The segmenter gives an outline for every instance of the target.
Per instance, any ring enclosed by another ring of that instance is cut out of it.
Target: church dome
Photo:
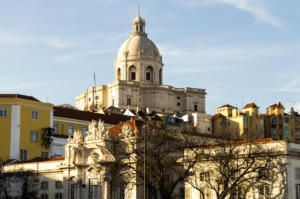
[[[148,38],[146,33],[145,32],[145,21],[142,17],[141,19],[139,12],[138,11],[138,15],[136,17],[132,22],[132,32],[129,38],[123,43],[118,52],[116,58],[116,63],[117,63],[126,59],[128,59],[126,60],[140,58],[155,59],[161,59],[161,57],[158,49],[154,43]]]
[[[127,59],[135,58],[141,56],[145,58],[155,59],[156,58],[160,58],[160,54],[158,49],[154,43],[144,35],[132,34],[122,45],[118,51],[116,61],[118,62],[124,60],[127,56]]]

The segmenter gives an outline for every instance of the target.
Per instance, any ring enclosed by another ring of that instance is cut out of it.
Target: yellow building
[[[264,118],[259,113],[258,108],[255,103],[249,103],[241,111],[236,107],[234,107],[228,104],[221,106],[216,109],[216,115],[212,116],[212,130],[213,134],[224,136],[235,136],[249,138],[264,138]]]
[[[265,116],[264,114],[265,124],[265,131],[266,137],[270,137],[274,139],[275,140],[285,140],[299,143],[300,141],[300,116],[296,111],[295,113],[292,107],[290,114],[284,113],[284,106],[279,102],[268,107]]]
[[[48,147],[42,144],[43,142],[43,134],[53,127],[53,105],[48,103],[41,102],[34,97],[16,94],[0,94],[0,156],[1,160],[16,159],[26,160],[37,156],[48,157],[49,151]]]

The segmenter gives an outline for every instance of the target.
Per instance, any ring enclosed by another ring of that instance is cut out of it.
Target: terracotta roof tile
[[[95,120],[100,120],[104,122],[106,124],[111,124],[115,125],[120,123],[131,119],[132,117],[119,114],[115,114],[111,113],[107,114],[103,114],[95,113],[87,111],[83,111],[74,109],[60,107],[54,106],[54,116],[80,120],[90,121]]]
[[[253,102],[251,103],[249,103],[245,105],[243,109],[250,108],[260,108]]]
[[[16,98],[29,100],[34,101],[40,102],[39,100],[31,96],[22,95],[18,94],[0,94],[0,98]]]
[[[228,104],[224,104],[226,105],[223,105],[217,108],[223,108],[227,107],[232,108],[237,108],[235,107],[234,107]]]
[[[223,115],[224,114],[218,113],[214,115],[213,114],[212,119],[221,118],[227,118]]]
[[[29,163],[37,162],[41,162],[52,161],[56,161],[63,160],[66,158],[62,157],[46,158],[38,157],[36,157],[29,160],[23,161],[17,161],[12,164],[16,164]]]
[[[130,125],[131,128],[133,132],[136,130],[137,126],[139,126],[144,122],[142,122],[138,120],[129,120],[127,121],[126,121],[122,123],[112,127],[108,130],[110,131],[112,137],[117,137],[121,134],[122,130],[122,127],[126,124]]]
[[[282,104],[281,103],[281,102],[276,103],[278,104],[274,104],[269,107],[273,108],[284,108]]]

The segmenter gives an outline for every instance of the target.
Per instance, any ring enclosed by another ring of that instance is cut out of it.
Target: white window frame
[[[31,116],[32,120],[38,120],[38,111],[34,110],[31,112]]]
[[[70,125],[67,126],[67,131],[68,135],[73,135],[74,131],[74,126]]]
[[[30,132],[30,142],[35,143],[39,142],[38,141],[38,131],[33,130],[31,131]]]
[[[28,151],[25,149],[21,149],[20,152],[20,160],[22,161],[26,161],[28,157]]]
[[[7,117],[8,117],[8,109],[6,108],[0,108],[0,117],[4,118]]]

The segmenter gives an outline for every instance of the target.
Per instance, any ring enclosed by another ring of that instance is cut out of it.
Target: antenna
[[[94,84],[93,89],[92,93],[93,91],[92,95],[93,93],[92,98],[93,96],[92,105],[92,112],[96,111],[95,110],[95,106],[94,102],[95,98],[95,93],[96,83],[95,76],[95,72],[93,72],[93,76]]]

